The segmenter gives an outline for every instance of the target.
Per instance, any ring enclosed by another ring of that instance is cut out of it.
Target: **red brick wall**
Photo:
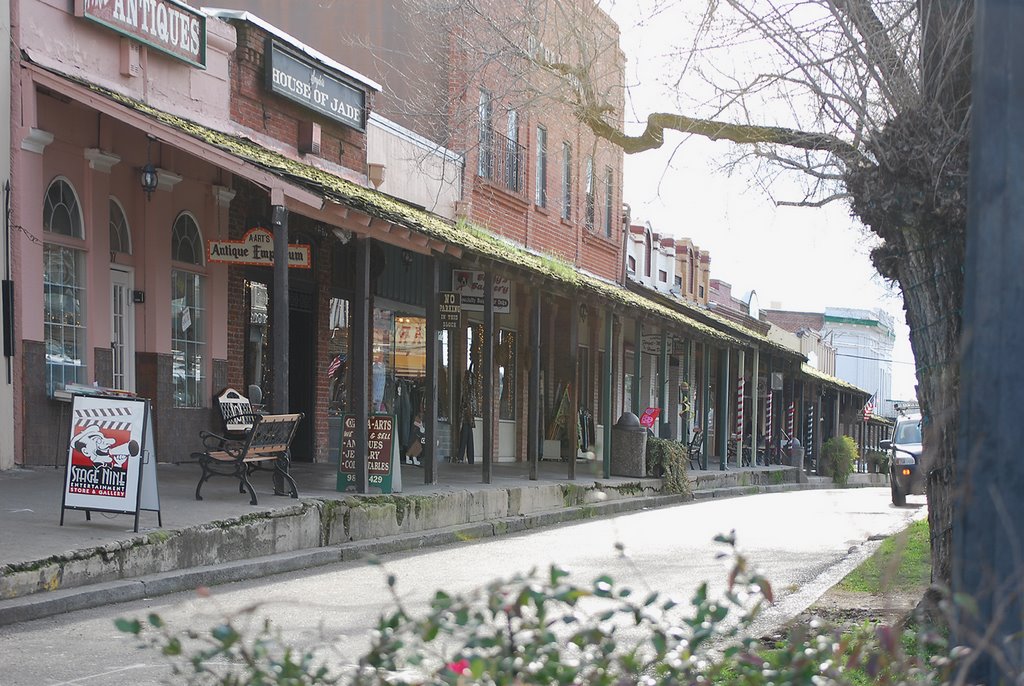
[[[318,157],[353,170],[361,174],[365,172],[366,156],[366,133],[352,129],[268,91],[265,87],[265,74],[264,49],[267,33],[258,27],[239,21],[234,23],[237,34],[237,47],[231,58],[231,80],[232,84],[231,115],[233,120],[246,127],[263,133],[295,151],[298,143],[299,122],[311,121],[321,125],[321,151]],[[367,117],[371,106],[371,96],[367,95]]]

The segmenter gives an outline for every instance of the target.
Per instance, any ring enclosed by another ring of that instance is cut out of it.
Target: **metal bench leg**
[[[285,480],[288,484],[291,498],[297,499],[298,495],[297,486],[289,471],[290,463],[290,453],[286,453],[286,455],[275,461],[273,478],[275,495],[285,495],[283,488]]]
[[[258,504],[256,495],[253,487],[248,477],[252,470],[251,465],[240,464],[236,472],[236,475],[240,482],[239,488],[239,492],[242,493],[248,492],[250,496],[250,504],[254,506]]]
[[[207,463],[204,455],[195,453],[192,455],[198,458],[202,470],[202,474],[197,485],[195,493],[195,499],[198,501],[204,500],[203,499],[200,493],[202,487],[205,483],[214,474],[207,467]]]

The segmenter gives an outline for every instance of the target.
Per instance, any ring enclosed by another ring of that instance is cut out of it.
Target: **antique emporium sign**
[[[206,14],[176,0],[74,0],[74,6],[76,15],[90,20],[190,64],[204,69],[206,65]]]
[[[484,271],[456,270],[452,272],[453,284],[461,299],[461,309],[467,311],[477,311],[482,312],[484,308]],[[493,276],[493,313],[509,313],[511,298],[511,281],[499,276]]]
[[[136,514],[134,530],[138,531],[138,514],[140,510],[160,510],[156,481],[155,456],[151,431],[151,414],[148,401],[142,398],[75,394],[72,398],[72,413],[62,507],[61,524],[66,509]]]
[[[443,291],[438,293],[439,303],[439,321],[441,330],[456,330],[460,328],[461,300],[459,293],[452,291]]]
[[[239,241],[228,240],[214,241],[207,241],[208,261],[240,265],[273,266],[274,260],[273,234],[267,229],[262,227],[251,228]],[[288,257],[289,267],[311,269],[310,246],[301,244],[288,244]]]
[[[347,83],[343,75],[330,72],[268,38],[266,49],[267,88],[271,91],[343,124],[361,131],[365,129],[365,91]]]
[[[387,494],[392,492],[392,480],[393,450],[395,446],[395,419],[392,415],[382,414],[371,414],[368,419],[367,446],[367,463],[369,486],[379,488],[381,492]],[[337,482],[337,491],[343,491],[356,487],[356,456],[355,433],[357,422],[355,414],[344,414],[342,420],[342,435]]]

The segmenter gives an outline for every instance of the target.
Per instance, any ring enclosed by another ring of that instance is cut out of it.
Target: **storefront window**
[[[258,385],[265,391],[269,389],[270,369],[267,363],[267,354],[269,334],[269,290],[266,284],[254,281],[245,281],[249,302],[246,342],[246,360],[245,377],[247,386]]]
[[[497,348],[495,352],[495,359],[498,373],[499,395],[499,420],[516,420],[516,381],[517,359],[517,337],[515,332],[503,329],[499,331]]]
[[[589,358],[589,348],[581,346],[577,348],[577,365],[576,376],[577,398],[577,407],[581,409],[591,410],[592,406],[591,381]]]
[[[172,312],[171,335],[172,371],[174,387],[174,407],[197,408],[205,406],[204,380],[205,350],[205,317],[204,276],[188,269],[174,268],[171,273],[171,308]],[[190,214],[182,213],[175,222],[172,233],[171,256],[173,261],[195,267],[202,267],[202,241],[198,226]]]
[[[497,373],[498,409],[498,418],[502,420],[516,420],[517,332],[500,328],[495,347],[495,369]],[[482,418],[484,396],[483,391],[483,323],[472,323],[467,328],[467,344],[468,348],[466,382],[469,388],[464,388],[464,393],[468,392],[472,399],[474,415]]]
[[[44,328],[46,371],[46,389],[48,396],[68,383],[84,383],[86,379],[85,355],[86,351],[85,328],[85,286],[84,251],[67,246],[48,242],[43,244]],[[83,221],[77,197],[71,185],[63,179],[56,179],[50,185],[45,196],[43,210],[43,228],[48,234],[79,240],[84,238]]]
[[[372,411],[395,415],[399,443],[403,451],[408,445],[413,423],[417,414],[421,416],[424,409],[426,390],[425,382],[426,366],[426,318],[381,309],[374,309],[374,322],[372,358]]]
[[[438,397],[437,418],[441,421],[450,421],[451,415],[450,368],[450,333],[447,329],[440,332],[438,343],[438,372],[437,376],[438,386]]]
[[[329,325],[331,332],[331,337],[328,345],[329,363],[328,369],[330,397],[328,411],[330,415],[339,415],[352,409],[349,387],[350,371],[350,304],[348,300],[332,298],[330,304]]]

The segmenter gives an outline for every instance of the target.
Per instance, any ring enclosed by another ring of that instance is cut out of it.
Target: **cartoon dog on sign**
[[[119,445],[115,446],[116,440],[104,435],[98,427],[93,425],[86,428],[74,437],[73,448],[89,459],[96,466],[105,466],[110,467],[116,465],[118,469],[123,469],[125,463],[129,457],[136,457],[139,453],[139,443],[133,439]]]

